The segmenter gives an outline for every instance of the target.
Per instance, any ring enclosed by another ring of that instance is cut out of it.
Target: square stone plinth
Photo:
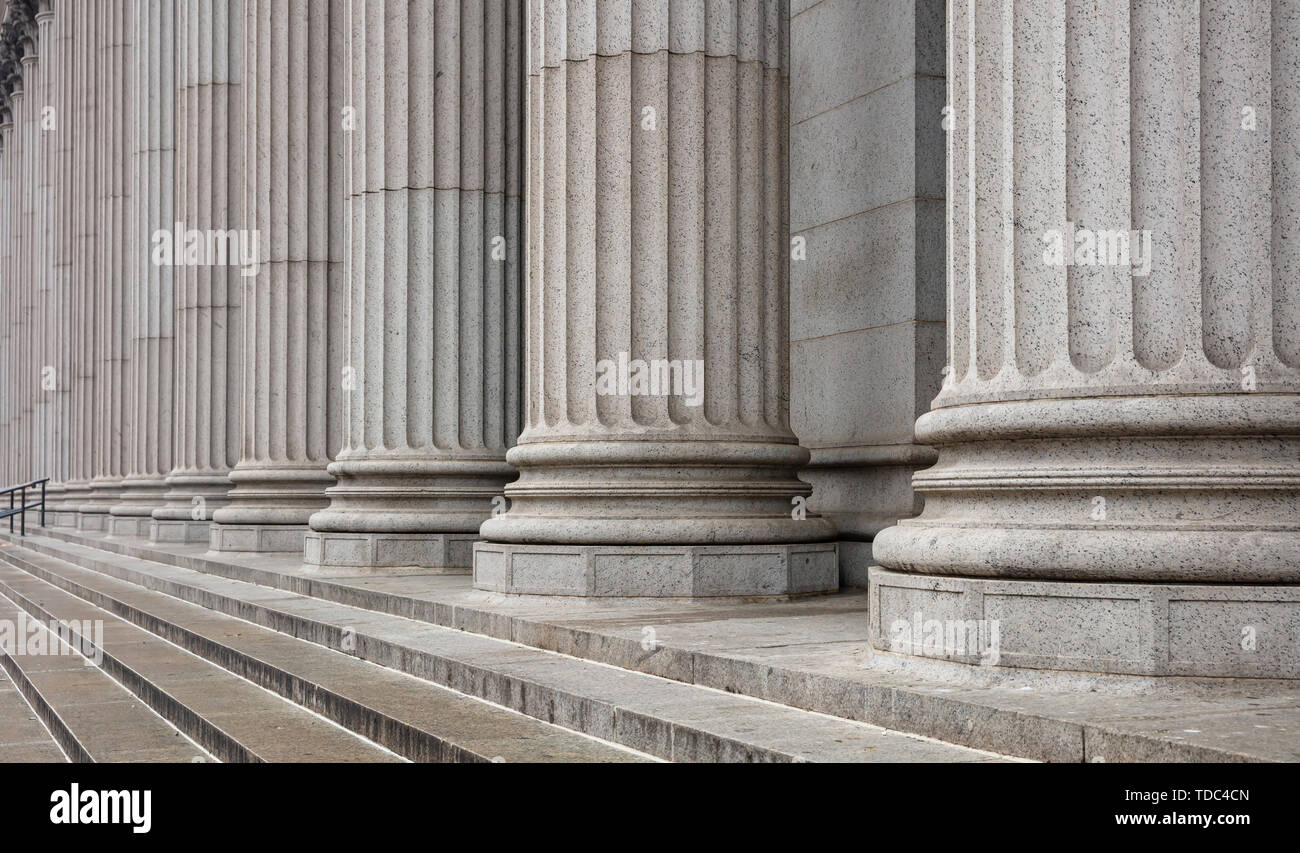
[[[308,528],[304,525],[243,525],[211,524],[208,547],[214,551],[269,553],[276,552],[301,553],[304,549],[304,541]]]
[[[478,539],[477,533],[419,534],[376,533],[342,533],[309,531],[304,538],[304,562],[309,565],[328,567],[389,568],[419,568],[444,570],[454,573],[467,573],[472,564],[472,546]]]
[[[873,566],[869,584],[870,639],[873,649],[899,654],[994,666],[1143,675],[1275,678],[1300,678],[1300,586],[1059,582],[971,578],[904,574]]]
[[[478,543],[474,547],[474,587],[502,593],[605,597],[678,597],[769,596],[832,592],[839,586],[836,542],[787,545],[637,546],[574,546]]]
[[[202,543],[208,543],[210,536],[209,529],[211,525],[211,521],[175,520],[169,519],[165,520],[153,519],[150,525],[149,535],[151,541],[161,543],[183,543],[187,544]]]
[[[147,516],[109,516],[107,533],[112,536],[144,537],[149,535],[153,519]]]
[[[78,530],[96,532],[106,532],[109,516],[105,513],[97,513],[79,512],[77,518],[76,526]]]

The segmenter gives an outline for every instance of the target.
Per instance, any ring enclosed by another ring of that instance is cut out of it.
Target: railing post
[[[14,508],[14,492],[10,490],[9,494],[10,498],[10,504],[9,509],[12,511]],[[13,516],[11,513],[9,517],[9,522],[10,532],[12,535],[14,525]]]
[[[20,491],[20,508],[19,512],[20,518],[20,535],[25,537],[25,516],[27,507],[26,500],[26,486],[24,485]]]
[[[47,480],[41,480],[41,495],[40,518],[40,524],[41,528],[45,529],[46,490]]]

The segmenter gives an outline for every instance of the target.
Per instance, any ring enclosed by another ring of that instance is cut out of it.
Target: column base
[[[303,546],[305,564],[326,567],[383,568],[419,568],[445,570],[449,573],[468,574],[473,560],[472,547],[479,538],[476,533],[356,533],[311,531],[306,534]]]
[[[75,510],[55,510],[48,514],[47,518],[52,526],[56,527],[77,528],[78,514]]]
[[[109,516],[105,506],[101,511],[88,511],[83,509],[78,511],[75,526],[78,530],[94,532],[106,532]]]
[[[111,508],[106,530],[110,536],[148,537],[150,533],[152,511],[164,504],[167,488],[164,476],[137,475],[122,482],[121,500]]]
[[[905,574],[874,566],[869,573],[869,638],[874,650],[982,666],[1164,676],[1300,678],[1300,586],[1277,585],[1084,582],[998,579]]]
[[[646,545],[540,545],[479,542],[474,547],[474,586],[479,589],[505,593],[603,597],[669,597],[780,596],[833,592],[838,589],[837,543],[831,542],[799,544],[755,545],[662,546]]]
[[[146,537],[150,535],[152,519],[148,516],[122,516],[110,514],[107,524],[107,533],[111,536]]]
[[[304,548],[304,538],[309,528],[305,525],[271,525],[215,523],[210,526],[209,543],[211,550],[231,552],[286,552],[301,553]]]
[[[149,537],[151,542],[188,544],[209,543],[211,522],[206,520],[156,519],[151,520],[149,530]]]

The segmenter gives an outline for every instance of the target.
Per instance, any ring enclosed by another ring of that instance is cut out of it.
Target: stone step
[[[0,761],[149,762],[209,761],[212,757],[79,652],[80,645],[68,643],[49,627],[48,616],[33,617],[8,597],[0,597],[0,619],[15,630],[6,651],[0,651],[0,665],[8,679],[0,694]]]
[[[0,665],[0,763],[65,763],[69,760],[52,735],[43,723],[40,716],[27,701],[8,674],[6,666]]]
[[[600,762],[653,761],[651,757],[591,738],[308,642],[130,584],[88,572],[69,563],[41,555],[17,556],[12,548],[0,554],[9,567],[31,575],[34,582],[49,584],[92,605],[108,605],[111,611],[190,652],[314,712],[413,761]],[[13,588],[22,593],[21,584],[0,567],[0,589]],[[114,607],[111,602],[130,603],[131,607]],[[74,583],[70,575],[87,583]]]
[[[1293,682],[1252,679],[1174,679],[970,666],[934,660],[904,661],[871,649],[867,591],[844,590],[834,595],[776,602],[689,600],[618,602],[491,595],[472,588],[468,578],[422,572],[368,572],[309,568],[295,555],[211,553],[202,546],[166,544],[53,528],[20,540],[33,549],[81,545],[94,554],[117,554],[400,616],[635,671],[984,750],[1049,762],[1300,761],[1292,733],[1300,724],[1300,699]],[[653,645],[647,645],[647,627],[653,630]]]
[[[103,743],[100,749],[79,754],[62,736],[59,741],[74,760],[137,761],[128,750],[147,734],[146,722],[169,723],[219,761],[264,762],[401,761],[396,755],[144,630],[21,569],[7,559],[0,561],[0,594],[34,619],[66,621],[75,625],[102,621],[102,639],[98,632],[72,631],[71,641],[84,649],[88,643],[102,654],[102,671],[76,661],[62,664],[63,671],[49,673],[55,688],[67,690],[62,699],[78,713],[66,726],[80,739],[93,738]],[[206,756],[190,745],[191,752],[166,754],[158,761],[201,760]],[[124,703],[119,707],[110,705],[113,698]],[[47,723],[58,735],[58,724]],[[65,720],[59,705],[50,702]]]
[[[235,641],[197,605],[373,662],[545,721],[666,760],[685,761],[912,761],[967,762],[1000,760],[1002,756],[648,675],[431,624],[49,539],[0,549],[8,562],[183,646],[228,658]],[[298,647],[260,664],[286,671],[294,669]]]

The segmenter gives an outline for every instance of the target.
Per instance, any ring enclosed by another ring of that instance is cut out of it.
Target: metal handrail
[[[20,520],[20,535],[25,536],[26,532],[25,519],[27,510],[40,508],[40,527],[45,528],[46,500],[46,486],[49,478],[44,478],[26,483],[13,486],[0,490],[0,497],[9,494],[9,509],[0,509],[0,519],[8,518],[10,533],[14,533],[14,517],[18,516]],[[36,485],[40,487],[40,500],[28,505],[26,495],[29,488],[34,489]],[[18,505],[15,506],[15,495],[18,495]]]

